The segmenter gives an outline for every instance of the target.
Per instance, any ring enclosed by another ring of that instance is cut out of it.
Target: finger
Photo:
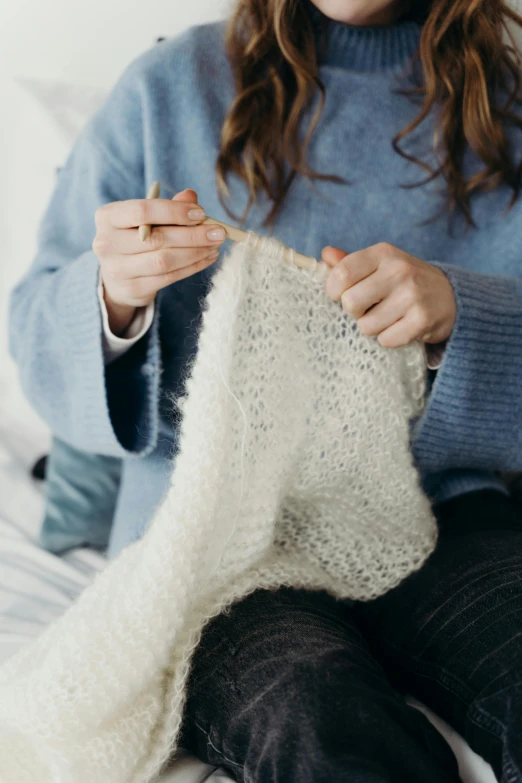
[[[155,277],[172,273],[188,267],[205,259],[211,254],[219,251],[219,247],[198,247],[196,248],[187,248],[167,249],[141,254],[115,257],[108,260],[105,265],[104,274],[110,279],[116,280]]]
[[[103,205],[96,211],[96,221],[99,226],[107,226],[120,229],[136,228],[142,225],[195,225],[205,218],[205,211],[196,203],[157,198],[159,199],[134,199],[123,201],[118,201]]]
[[[193,275],[205,269],[215,263],[219,255],[218,254],[211,258],[203,258],[190,265],[162,275],[157,275],[150,277],[143,277],[135,281],[135,289],[137,298],[145,297],[152,293]]]
[[[175,195],[172,199],[172,201],[184,201],[188,202],[192,204],[197,204],[198,200],[197,193],[192,189],[185,189]]]
[[[392,290],[379,302],[375,304],[359,317],[358,316],[357,325],[362,334],[370,336],[378,335],[397,321],[405,316],[410,305],[404,300],[403,292],[397,288]],[[358,286],[349,290],[348,294],[352,291],[356,290]]]
[[[394,323],[378,335],[378,341],[383,347],[394,348],[406,345],[418,339],[419,333],[418,320],[413,309],[410,309],[405,316]]]
[[[374,253],[367,249],[344,256],[335,266],[329,274],[326,283],[326,294],[335,301],[339,301],[344,291],[370,275],[378,268],[378,260]]]
[[[343,291],[341,298],[341,302],[344,310],[355,318],[359,319],[371,308],[381,302],[393,292],[393,281],[377,273],[373,273],[359,282]]]
[[[205,224],[191,227],[177,226],[154,226],[151,230],[150,236],[143,242],[140,238],[137,229],[129,229],[97,236],[96,241],[97,252],[101,255],[111,255],[111,245],[117,245],[117,255],[142,255],[150,252],[171,248],[200,248],[220,246],[226,238],[226,233],[219,225]]]
[[[323,248],[321,255],[321,259],[331,268],[335,266],[342,258],[346,256],[346,251],[331,246],[327,246]]]

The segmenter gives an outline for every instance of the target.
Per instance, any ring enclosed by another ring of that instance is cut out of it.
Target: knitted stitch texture
[[[0,780],[4,783],[147,783],[155,778],[176,748],[191,657],[207,620],[258,587],[273,588],[284,585],[327,590],[336,597],[369,600],[387,591],[421,566],[436,544],[437,530],[430,502],[423,492],[410,450],[409,423],[422,412],[426,395],[426,374],[423,350],[419,342],[395,349],[382,348],[375,337],[362,336],[352,318],[324,294],[325,266],[306,272],[272,257],[276,240],[270,253],[247,244],[236,245],[215,276],[206,304],[198,351],[180,406],[183,416],[180,448],[169,489],[143,538],[126,547],[79,597],[67,612],[0,668]]]

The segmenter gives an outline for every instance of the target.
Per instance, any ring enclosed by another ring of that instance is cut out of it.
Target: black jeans
[[[338,601],[325,592],[285,588],[255,591],[208,623],[193,657],[180,744],[207,763],[223,767],[234,780],[250,783],[452,783],[460,780],[456,760],[451,748],[422,712],[404,702],[404,694],[411,694],[451,724],[492,767],[500,783],[522,783],[522,506],[496,490],[477,490],[435,506],[440,532],[436,550],[421,568],[388,593],[370,602]]]

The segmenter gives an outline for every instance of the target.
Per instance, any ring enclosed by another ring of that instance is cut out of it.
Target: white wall
[[[229,12],[232,0],[121,0],[1,0],[2,22],[0,29],[0,73],[31,78],[45,78],[70,81],[104,87],[110,87],[130,60],[154,43],[156,37],[174,35],[192,24],[217,19]]]

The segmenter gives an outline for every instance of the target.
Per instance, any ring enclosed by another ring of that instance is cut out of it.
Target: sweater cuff
[[[142,457],[152,453],[157,443],[159,422],[160,352],[158,318],[154,318],[149,332],[144,362],[138,364],[133,370],[133,398],[139,402],[135,416],[125,424],[129,432],[121,438],[121,411],[112,411],[109,402],[103,344],[103,328],[98,296],[99,262],[93,251],[87,251],[61,271],[56,301],[60,302],[59,314],[68,348],[71,364],[69,369],[71,381],[72,410],[76,400],[83,400],[83,410],[72,417],[70,424],[71,442],[80,443],[85,450],[123,458]],[[115,419],[119,419],[120,431],[114,426]],[[125,400],[121,399],[117,407],[124,408]],[[114,362],[110,367],[113,375],[116,371]]]
[[[454,290],[457,306],[456,320],[423,413],[414,426],[412,449],[422,474],[457,467],[490,470],[522,470],[522,424],[518,402],[522,377],[522,285],[519,280],[481,274],[446,263],[431,262],[446,274]]]

